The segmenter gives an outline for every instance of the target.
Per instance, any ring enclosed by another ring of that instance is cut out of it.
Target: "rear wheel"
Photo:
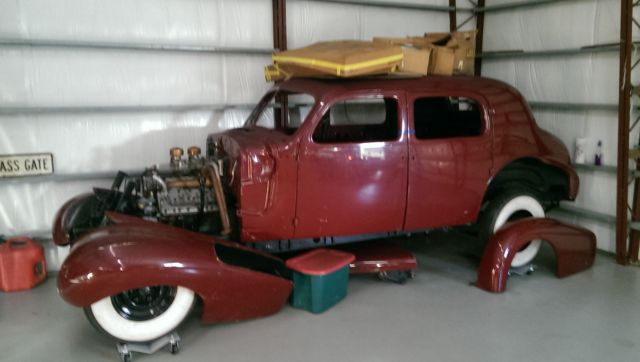
[[[535,195],[531,192],[527,190],[514,190],[500,195],[491,200],[482,215],[480,238],[485,242],[489,241],[493,234],[506,223],[529,217],[545,217],[545,212],[543,206]],[[511,264],[512,267],[521,267],[531,262],[537,254],[541,245],[541,240],[533,240],[527,244],[516,253]]]
[[[143,288],[128,290],[116,295],[104,298],[85,308],[85,314],[96,328],[120,341],[131,342],[141,342],[153,340],[171,332],[187,317],[194,303],[195,295],[193,291],[184,287],[166,286],[149,286]]]

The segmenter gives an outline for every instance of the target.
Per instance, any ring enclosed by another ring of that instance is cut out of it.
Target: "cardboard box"
[[[428,40],[423,37],[374,37],[373,40],[374,43],[385,44],[389,45],[410,47],[421,48],[427,48],[432,44]]]
[[[402,47],[402,51],[404,56],[402,62],[399,67],[399,73],[414,75],[425,75],[429,74],[429,68],[431,53],[431,48],[424,48]]]
[[[429,74],[429,64],[431,56],[431,48],[429,43],[422,37],[406,37],[402,38],[394,37],[374,37],[372,42],[376,43],[397,46],[401,46],[404,56],[403,60],[398,69],[398,73],[401,75],[425,75]]]
[[[445,75],[461,74],[470,75],[474,75],[475,51],[476,31],[470,31],[468,32],[453,32],[425,33],[423,37],[406,37],[402,38],[394,37],[374,37],[372,42],[407,47],[414,47],[420,49],[431,49],[430,61],[428,74]]]
[[[454,74],[454,70],[455,50],[447,47],[437,46],[432,47],[431,61],[429,67],[429,74],[440,75],[447,75],[449,76]]]
[[[476,31],[469,32],[439,33],[429,33],[416,37],[374,37],[372,41],[334,41],[317,43],[310,46],[278,53],[273,55],[274,64],[265,68],[265,78],[269,81],[278,81],[294,77],[349,77],[369,75],[385,75],[389,74],[410,76],[467,74],[472,75],[474,71]]]
[[[477,31],[445,33],[425,33],[424,37],[430,42],[435,45],[443,46],[454,50],[453,69],[453,74],[466,75],[474,75],[475,54],[476,40]]]
[[[455,39],[451,33],[445,32],[438,33],[425,33],[423,39],[431,45],[436,46],[445,46],[451,48],[457,47],[457,43]]]
[[[400,64],[404,55],[399,46],[363,41],[332,41],[318,43],[302,48],[287,51],[274,54],[272,58],[275,64],[285,71],[285,66],[292,66],[321,74],[340,77],[349,77],[372,74],[384,74],[394,71]]]
[[[458,44],[458,47],[455,52],[455,65],[454,74],[460,74],[473,75],[475,68],[476,44],[476,39],[477,31],[472,31],[455,33],[455,38]]]

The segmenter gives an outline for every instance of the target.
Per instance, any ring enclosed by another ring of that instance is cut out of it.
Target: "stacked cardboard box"
[[[374,37],[373,40],[374,43],[400,46],[406,58],[398,69],[398,73],[412,75],[410,74],[422,75],[433,74],[434,65],[444,55],[434,50],[430,43],[423,37],[390,38],[384,37]]]
[[[423,64],[419,64],[418,70],[413,66],[398,69],[402,72],[410,73],[442,75],[474,75],[476,31],[469,31],[467,32],[439,33],[426,33],[421,37],[389,38],[377,37],[373,39],[374,42],[401,46],[404,51],[430,53],[426,68]]]
[[[474,74],[476,39],[477,31],[445,33],[425,33],[425,38],[430,39],[437,49],[444,47],[453,50],[453,74],[470,75]]]
[[[277,81],[293,77],[353,77],[371,75],[400,75],[419,76],[431,74],[440,75],[473,74],[475,55],[475,31],[470,32],[438,33],[427,33],[421,37],[387,38],[377,37],[370,41],[334,41],[317,43],[307,47],[273,54],[273,64],[265,67],[265,78],[269,81]]]

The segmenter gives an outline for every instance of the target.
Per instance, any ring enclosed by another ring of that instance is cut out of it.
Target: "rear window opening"
[[[416,138],[421,139],[433,139],[480,136],[483,131],[483,124],[481,112],[478,103],[471,99],[463,97],[427,97],[416,99],[414,103],[414,125]]]

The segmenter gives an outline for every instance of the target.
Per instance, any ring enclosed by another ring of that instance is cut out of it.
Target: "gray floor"
[[[480,249],[458,234],[436,235],[414,237],[408,244],[418,257],[420,265],[416,278],[403,286],[380,282],[371,277],[355,277],[351,279],[347,299],[323,314],[315,315],[286,306],[280,313],[268,318],[235,324],[203,326],[193,317],[179,330],[183,340],[183,351],[174,357],[164,349],[153,355],[134,355],[135,361],[470,361],[638,361],[640,357],[640,268],[617,266],[609,255],[598,255],[595,268],[565,279],[556,279],[553,274],[554,262],[551,250],[547,248],[537,260],[538,269],[532,276],[510,278],[506,294],[490,294],[469,285],[475,278],[475,268],[479,261]],[[115,345],[92,329],[80,310],[64,303],[56,294],[55,278],[29,292],[0,293],[0,361],[118,361]]]

